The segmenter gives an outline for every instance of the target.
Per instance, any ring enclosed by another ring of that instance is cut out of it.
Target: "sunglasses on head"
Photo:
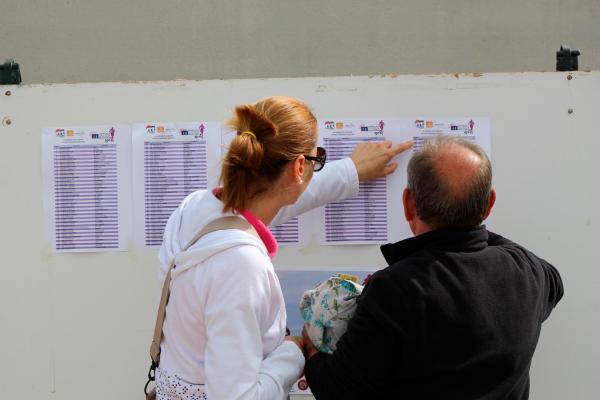
[[[326,162],[326,152],[325,148],[321,147],[317,147],[317,155],[315,156],[310,156],[306,155],[304,156],[306,160],[315,161],[314,166],[313,165],[314,172],[320,171],[324,166]]]

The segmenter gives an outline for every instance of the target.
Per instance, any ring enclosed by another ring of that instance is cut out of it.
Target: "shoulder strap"
[[[162,333],[166,310],[166,306],[168,302],[170,293],[171,273],[175,266],[173,261],[165,278],[163,285],[162,292],[157,315],[152,343],[150,347],[150,355],[154,364],[158,365],[160,358],[160,345],[162,338]],[[223,217],[213,221],[207,225],[194,236],[192,240],[187,243],[182,249],[183,252],[195,243],[202,237],[209,233],[220,230],[235,229],[244,231],[254,236],[260,240],[259,236],[255,229],[243,218],[234,216]]]

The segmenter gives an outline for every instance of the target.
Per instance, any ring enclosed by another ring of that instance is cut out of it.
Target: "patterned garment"
[[[169,375],[157,367],[156,374],[156,380],[157,400],[208,400],[204,391],[204,385],[195,384],[184,381],[176,375]]]
[[[348,322],[353,315],[357,307],[356,300],[363,290],[363,286],[348,280],[337,277],[331,277],[313,289],[305,292],[300,303],[300,312],[306,325],[308,335],[317,349],[322,352],[332,354],[340,337],[346,332]]]

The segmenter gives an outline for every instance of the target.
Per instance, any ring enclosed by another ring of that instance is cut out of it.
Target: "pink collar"
[[[249,211],[247,210],[240,213],[253,227],[256,231],[263,242],[267,250],[268,254],[271,259],[275,256],[278,249],[278,244],[274,236],[266,225],[257,217]],[[215,197],[219,198],[222,192],[222,188],[215,188],[212,192],[215,196]]]
[[[274,236],[269,229],[261,220],[249,211],[245,209],[245,211],[241,213],[254,228],[263,242],[267,250],[269,257],[272,259],[275,255],[278,249],[278,244]]]

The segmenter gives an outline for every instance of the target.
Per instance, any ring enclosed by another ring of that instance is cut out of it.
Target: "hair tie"
[[[253,132],[249,131],[244,131],[239,135],[248,135],[254,138],[255,139],[257,139],[256,135]]]

